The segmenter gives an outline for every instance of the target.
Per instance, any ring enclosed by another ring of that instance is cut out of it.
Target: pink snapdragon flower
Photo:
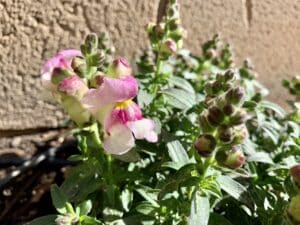
[[[72,70],[71,65],[73,58],[77,56],[81,56],[81,52],[79,50],[69,49],[70,50],[65,50],[61,51],[55,56],[53,57],[45,63],[43,67],[41,72],[42,74],[42,83],[44,87],[51,91],[55,90],[55,85],[51,82],[53,74],[53,72],[55,68],[64,69],[68,69]]]
[[[131,69],[127,61],[123,58],[119,58],[113,62],[112,66],[109,69],[108,76],[102,76],[96,77],[98,88],[96,89],[92,89],[86,94],[82,100],[83,105],[93,114],[102,125],[105,131],[104,149],[109,153],[120,155],[129,151],[135,145],[135,139],[145,139],[150,142],[157,142],[157,135],[154,130],[154,123],[152,120],[143,118],[141,110],[132,100],[138,93],[138,84],[135,78],[131,74]]]
[[[143,118],[142,113],[138,105],[129,99],[125,101],[116,103],[114,108],[110,111],[108,115],[105,119],[103,124],[106,133],[106,137],[104,141],[104,147],[107,152],[118,155],[123,154],[129,151],[134,145],[134,139],[145,139],[149,142],[157,142],[157,135],[154,130],[154,122],[149,119]]]

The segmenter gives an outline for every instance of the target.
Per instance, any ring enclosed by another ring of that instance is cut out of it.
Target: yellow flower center
[[[132,100],[131,99],[121,102],[116,103],[116,108],[119,110],[125,109],[131,104]]]

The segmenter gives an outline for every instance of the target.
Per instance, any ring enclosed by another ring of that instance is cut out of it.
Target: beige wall
[[[117,50],[117,54],[131,58],[137,52],[144,47],[147,42],[144,27],[149,21],[155,21],[161,11],[159,6],[163,6],[164,0],[42,0],[0,0],[0,131],[31,129],[57,126],[65,118],[57,106],[45,102],[41,90],[39,72],[43,61],[50,57],[60,49],[78,47],[85,35],[90,32],[108,31],[111,35]],[[181,12],[184,26],[188,31],[189,38],[185,44],[194,52],[199,52],[202,43],[216,33],[220,33],[223,39],[232,44],[237,64],[249,57],[253,62],[260,76],[260,80],[274,91],[272,99],[283,103],[285,98],[280,83],[281,79],[300,70],[300,7],[300,1],[296,0],[181,0]]]

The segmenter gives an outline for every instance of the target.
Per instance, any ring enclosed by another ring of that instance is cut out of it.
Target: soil
[[[68,136],[69,130],[53,130],[37,134],[22,135],[14,137],[1,137],[0,142],[0,225],[22,225],[37,217],[49,214],[54,214],[55,210],[52,205],[49,191],[52,183],[62,184],[66,170],[73,165],[66,159],[72,154],[77,152],[75,140]]]

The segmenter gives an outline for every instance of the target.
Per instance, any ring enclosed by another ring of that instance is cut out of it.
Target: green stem
[[[113,176],[113,157],[109,154],[107,154],[107,165],[108,163],[107,167],[108,165],[107,170],[107,181],[109,185],[114,183]]]
[[[156,97],[158,90],[159,86],[158,79],[159,76],[162,63],[160,56],[160,49],[158,52],[156,66],[156,70],[154,76],[154,86],[153,93]]]

